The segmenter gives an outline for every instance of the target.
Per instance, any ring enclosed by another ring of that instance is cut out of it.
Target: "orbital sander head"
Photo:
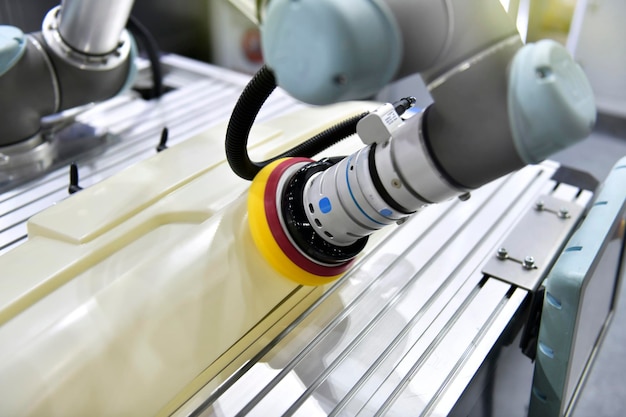
[[[367,238],[360,239],[352,245],[344,246],[333,245],[320,237],[308,221],[302,202],[302,195],[305,184],[313,175],[332,166],[333,162],[327,159],[316,162],[307,158],[285,158],[270,163],[257,174],[251,184],[248,200],[248,211],[249,225],[254,242],[263,256],[276,271],[287,278],[300,284],[313,286],[325,284],[338,278],[352,266],[356,256],[365,246]]]

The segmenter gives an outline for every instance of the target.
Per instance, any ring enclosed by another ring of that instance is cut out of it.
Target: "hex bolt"
[[[545,205],[543,201],[540,200],[535,204],[535,208],[537,211],[541,211],[544,210]]]
[[[530,256],[526,256],[524,259],[522,264],[523,268],[529,270],[535,268],[535,261],[534,257]]]
[[[559,211],[558,216],[559,218],[566,219],[570,217],[569,211],[565,208],[561,208]]]
[[[502,247],[497,250],[497,258],[501,260],[504,260],[508,258],[508,251],[503,247]]]

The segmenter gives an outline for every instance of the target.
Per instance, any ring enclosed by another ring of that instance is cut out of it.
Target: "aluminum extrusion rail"
[[[506,282],[486,276],[481,271],[485,263],[496,256],[498,244],[525,212],[532,210],[539,196],[550,195],[586,207],[592,196],[590,192],[550,180],[557,167],[550,162],[539,166],[531,166],[506,178],[498,180],[475,192],[468,202],[454,201],[428,209],[400,227],[352,271],[325,291],[316,302],[236,371],[218,386],[207,386],[178,411],[178,415],[210,416],[251,415],[257,416],[272,415],[448,415],[493,347],[517,314],[524,308],[528,291]]]

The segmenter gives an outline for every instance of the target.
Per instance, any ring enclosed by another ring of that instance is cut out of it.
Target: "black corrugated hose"
[[[368,113],[363,113],[343,121],[318,134],[304,142],[266,161],[259,162],[251,161],[247,151],[247,144],[250,131],[255,119],[263,104],[276,87],[276,82],[273,72],[264,65],[254,76],[243,91],[231,115],[226,134],[226,156],[231,169],[239,176],[247,180],[252,180],[263,167],[279,158],[290,157],[311,157],[356,132],[356,123]]]

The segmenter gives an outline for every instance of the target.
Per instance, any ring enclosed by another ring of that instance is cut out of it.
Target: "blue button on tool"
[[[322,213],[325,214],[329,213],[332,209],[332,206],[330,201],[329,198],[325,197],[319,200],[319,207]]]

